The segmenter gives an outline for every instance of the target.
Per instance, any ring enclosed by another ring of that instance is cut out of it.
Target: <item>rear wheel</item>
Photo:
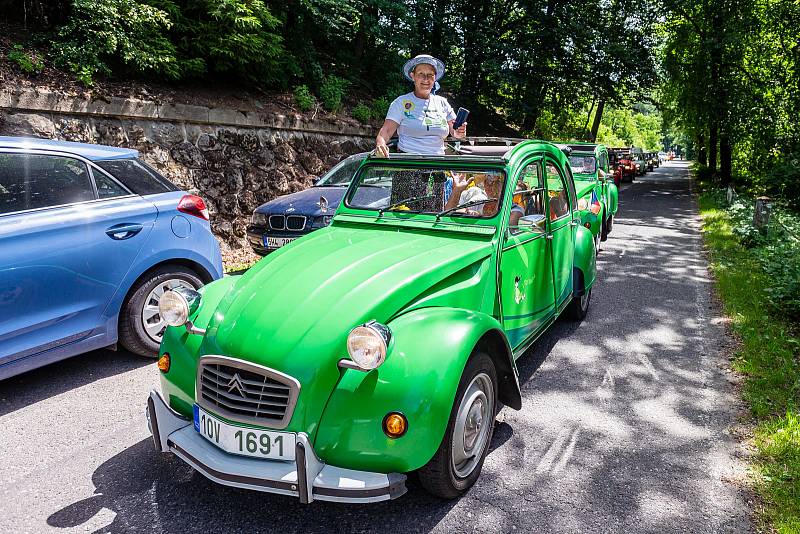
[[[204,284],[196,273],[188,268],[176,265],[165,265],[155,269],[137,281],[123,304],[119,319],[119,341],[128,351],[147,357],[157,357],[160,343],[167,325],[160,316],[158,306],[161,297],[165,291],[180,286],[196,290]]]
[[[606,241],[612,229],[613,225],[613,215],[609,215],[608,217],[603,220],[602,228],[601,233],[601,240]]]
[[[497,375],[493,361],[486,353],[476,352],[469,360],[462,375],[444,438],[432,459],[418,471],[419,479],[423,487],[431,494],[446,499],[452,499],[461,495],[473,485],[479,476],[492,439],[497,405]]]
[[[587,289],[580,297],[574,296],[567,309],[567,314],[570,319],[576,321],[581,321],[587,316],[591,295],[591,289]]]

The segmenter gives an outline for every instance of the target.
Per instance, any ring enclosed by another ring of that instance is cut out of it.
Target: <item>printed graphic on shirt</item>
[[[413,112],[415,108],[415,105],[413,101],[405,99],[402,103],[403,114],[408,118],[413,119],[414,117]]]

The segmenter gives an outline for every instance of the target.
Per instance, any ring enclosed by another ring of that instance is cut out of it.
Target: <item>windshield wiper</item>
[[[439,218],[442,216],[457,210],[499,200],[496,198],[488,198],[486,199],[472,200],[442,211],[437,214],[435,221],[438,222]]]
[[[379,217],[386,211],[388,211],[407,203],[419,201],[431,198],[435,195],[428,195],[412,197],[396,202],[390,205],[379,210]]]

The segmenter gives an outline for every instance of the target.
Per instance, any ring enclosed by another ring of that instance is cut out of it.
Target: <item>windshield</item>
[[[350,182],[366,154],[360,154],[346,158],[340,162],[323,175],[315,185],[318,186],[347,186]]]
[[[592,155],[570,155],[569,160],[571,169],[574,174],[594,174],[596,171],[596,158]]]
[[[436,214],[447,210],[449,215],[483,218],[493,217],[498,212],[505,181],[505,174],[500,170],[450,169],[432,167],[414,168],[395,166],[376,165],[364,168],[356,180],[356,184],[346,202],[347,207],[380,211],[406,212]]]

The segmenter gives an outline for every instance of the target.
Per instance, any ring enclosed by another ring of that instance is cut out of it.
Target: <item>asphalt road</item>
[[[673,162],[622,188],[618,221],[599,258],[599,275],[587,319],[578,326],[559,321],[518,364],[523,386],[523,410],[502,410],[489,456],[477,485],[460,500],[445,502],[429,497],[411,480],[409,493],[396,501],[371,505],[343,505],[318,502],[305,506],[290,498],[227,488],[210,482],[175,458],[154,452],[144,420],[145,395],[159,382],[154,363],[123,352],[98,351],[0,383],[0,507],[0,532],[405,532],[727,532],[752,530],[745,498],[731,481],[742,478],[737,443],[730,433],[740,408],[727,369],[725,333],[710,297],[711,286],[702,252],[698,218],[684,163]]]

